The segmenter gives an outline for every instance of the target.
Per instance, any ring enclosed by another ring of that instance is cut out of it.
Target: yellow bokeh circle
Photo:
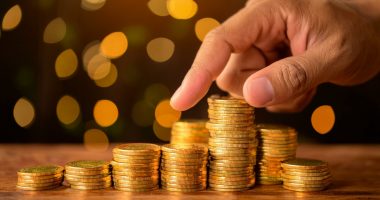
[[[155,110],[155,117],[157,122],[162,126],[168,128],[172,127],[173,123],[179,120],[181,116],[181,112],[173,109],[170,104],[170,102],[167,98],[166,100],[161,101],[157,106]]]
[[[2,25],[2,30],[5,31],[9,31],[14,29],[18,26],[21,21],[22,17],[22,11],[19,5],[17,4],[9,9],[6,13],[3,18]]]
[[[116,105],[116,104],[109,100],[100,100],[96,102],[96,103],[93,110],[93,115],[95,120],[97,124],[103,127],[107,127],[113,125],[116,121],[118,118],[118,109]]]
[[[176,19],[183,19],[181,20],[189,19],[195,15],[198,9],[198,6],[196,2],[192,0],[167,0],[167,9],[170,15],[171,16]]]
[[[88,129],[84,134],[83,141],[84,139],[84,145],[87,150],[95,152],[103,152],[107,150],[109,146],[109,141],[107,136],[102,130],[96,129]]]
[[[60,122],[66,125],[70,125],[74,123],[78,118],[80,115],[80,108],[79,104],[76,100],[76,99],[68,95],[65,95],[60,98],[57,104],[56,111],[57,116]]]
[[[32,124],[35,118],[35,110],[33,105],[28,99],[24,98],[20,98],[16,103],[14,106],[13,113],[14,118],[17,124],[21,127],[27,128],[28,127]]]
[[[57,76],[62,79],[68,78],[73,75],[76,71],[78,66],[78,59],[75,53],[72,49],[68,49],[59,54],[55,62],[55,71]]]
[[[218,21],[212,18],[203,18],[199,20],[198,20],[195,25],[195,32],[197,37],[200,41],[204,41],[203,40],[207,34],[209,32],[213,29],[219,26],[220,24]]]
[[[117,58],[123,55],[126,51],[128,46],[128,42],[127,38],[125,34],[121,32],[113,32],[106,36],[102,41],[100,45],[100,50],[103,55],[108,58],[112,59]]]
[[[315,131],[321,134],[325,134],[329,132],[333,127],[335,123],[335,116],[334,111],[332,107],[328,105],[323,105],[316,108],[312,114],[311,119],[311,121],[312,125]]]

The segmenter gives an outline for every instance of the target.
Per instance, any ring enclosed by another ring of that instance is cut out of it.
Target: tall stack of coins
[[[295,158],[296,154],[297,144],[297,134],[296,130],[290,127],[285,126],[281,125],[267,124],[258,124],[257,127],[259,145],[257,151],[258,151],[256,171],[256,178],[259,184],[265,184],[269,185],[274,184],[282,184],[281,173],[281,162],[286,160]]]
[[[240,191],[247,190],[255,184],[255,175],[254,168],[256,161],[256,153],[257,143],[254,122],[254,108],[244,101],[230,97],[223,97],[216,95],[212,95],[208,100],[209,107],[208,111],[209,117],[209,121],[206,126],[210,132],[209,145],[210,156],[209,173],[209,186],[212,190],[223,191]]]
[[[150,191],[158,189],[159,175],[159,171],[158,171],[161,152],[160,146],[154,144],[144,143],[130,143],[117,146],[113,150],[113,160],[111,164],[113,168],[113,175],[114,187],[119,190],[133,192],[141,192]]]
[[[92,190],[103,189],[111,187],[112,183],[110,171],[110,163],[106,161],[96,160],[80,160],[78,161],[74,161],[70,162],[65,165],[65,181],[69,184],[71,188],[75,189],[86,190]]]
[[[328,165],[326,162],[318,160],[306,159],[299,158],[286,161],[281,164],[282,168],[282,173],[283,187],[290,190],[299,191],[318,191],[326,189],[330,185],[332,181],[332,177],[329,170]]]
[[[206,144],[208,143],[209,133],[206,127],[205,128],[206,122],[206,120],[181,120],[174,123],[171,132],[171,144],[190,144],[195,143]]]
[[[168,144],[162,146],[161,173],[161,182],[162,188],[169,191],[184,192],[190,192],[202,190],[206,189],[207,172],[207,168],[208,150],[206,145],[196,144]]]
[[[45,166],[39,166],[24,168],[21,169],[17,172],[18,176],[17,188],[24,190],[43,190],[52,189],[57,187],[60,186],[63,180],[63,172],[64,168],[60,166],[54,165],[47,165]]]

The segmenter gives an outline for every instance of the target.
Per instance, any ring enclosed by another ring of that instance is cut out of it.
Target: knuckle
[[[292,91],[298,93],[302,92],[307,88],[308,82],[308,76],[306,71],[302,66],[300,62],[295,61],[293,62],[288,62],[284,65],[281,68],[279,72],[279,77],[278,77],[288,91]]]

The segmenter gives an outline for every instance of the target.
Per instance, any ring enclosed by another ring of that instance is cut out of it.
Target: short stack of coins
[[[79,160],[70,162],[65,165],[65,181],[69,184],[71,188],[75,189],[84,190],[95,190],[108,188],[112,186],[112,180],[110,167],[110,163],[106,161],[96,160]]]
[[[290,160],[286,161],[281,164],[282,168],[282,173],[283,187],[290,190],[303,192],[316,191],[320,191],[326,189],[330,185],[332,181],[332,177],[329,170],[328,165],[326,162],[318,160],[297,158]]]
[[[223,97],[216,95],[212,95],[208,100],[209,107],[208,111],[209,117],[209,121],[206,125],[210,133],[209,144],[210,159],[209,168],[209,176],[208,180],[210,189],[220,191],[242,191],[251,188],[255,183],[255,174],[254,169],[256,162],[256,153],[257,145],[256,134],[254,124],[254,108],[243,100],[237,99],[230,97]]]
[[[159,175],[159,165],[161,153],[161,149],[158,145],[146,143],[130,143],[128,144],[124,144],[117,146],[113,149],[113,161],[111,161],[114,185],[115,189],[124,191],[133,192],[141,192],[152,191],[158,189]]]
[[[257,158],[256,175],[256,179],[259,184],[273,185],[274,184],[282,184],[281,173],[281,162],[286,160],[295,158],[296,154],[297,144],[297,134],[296,130],[290,127],[281,125],[269,124],[258,124],[257,129],[259,145],[257,151],[258,153]]]
[[[198,191],[206,189],[207,185],[207,170],[208,152],[207,145],[197,144],[168,144],[162,146],[161,171],[161,184],[163,189],[168,191],[179,192],[191,192]]]
[[[26,190],[46,190],[55,188],[61,185],[61,184],[63,180],[63,172],[64,168],[60,166],[54,165],[48,165],[44,166],[39,166],[24,168],[21,169],[17,172],[18,176],[17,188],[19,189]]]
[[[208,143],[209,133],[206,127],[206,120],[182,120],[175,122],[172,127],[171,134],[171,141],[170,139],[171,144],[206,144]]]

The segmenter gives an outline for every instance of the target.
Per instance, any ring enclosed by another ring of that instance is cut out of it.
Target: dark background
[[[206,0],[198,1],[198,11],[195,16],[187,20],[176,20],[169,16],[161,17],[155,15],[147,8],[147,1],[128,1],[108,0],[102,8],[96,11],[86,11],[81,8],[79,0],[43,0],[21,1],[1,0],[0,14],[2,18],[7,10],[16,4],[20,5],[23,14],[21,22],[15,30],[1,32],[0,43],[0,143],[48,143],[83,142],[83,133],[89,128],[99,128],[106,132],[110,142],[142,141],[160,142],[152,130],[152,126],[140,127],[131,119],[131,111],[133,104],[142,99],[146,88],[155,83],[164,84],[172,94],[180,83],[191,63],[201,43],[195,36],[194,27],[196,20],[206,17],[212,17],[222,22],[245,5],[245,0]],[[271,122],[287,124],[295,127],[300,133],[301,141],[335,143],[345,142],[380,143],[380,76],[376,78],[362,85],[353,87],[340,87],[329,84],[321,85],[314,100],[302,113],[292,114],[277,114],[269,113],[262,109],[257,109],[256,122]],[[54,71],[54,63],[58,54],[68,48],[73,48],[81,62],[81,54],[85,46],[91,41],[100,40],[108,34],[115,31],[123,31],[127,35],[129,43],[127,52],[121,57],[113,61],[119,70],[119,77],[115,84],[108,88],[98,88],[84,71],[81,63],[75,76],[66,80],[59,80]],[[68,128],[60,124],[55,113],[56,104],[60,97],[68,93],[77,99],[81,107],[81,121],[75,128]],[[118,104],[119,118],[115,124],[107,128],[100,128],[93,121],[92,110],[96,100],[107,98]],[[171,59],[162,63],[153,62],[146,53],[146,44],[155,37],[168,37],[175,43],[175,51]],[[322,135],[313,130],[310,119],[312,113],[318,106],[327,104],[333,107],[336,118],[335,125],[329,133]],[[13,106],[20,97],[26,97],[31,100],[36,110],[36,119],[29,128],[20,128],[13,119]],[[43,32],[47,24],[56,17],[60,17],[67,23],[67,33],[64,39],[56,44],[47,44],[42,41]],[[207,118],[207,105],[204,99],[194,108],[181,114],[183,118]],[[209,94],[220,92],[214,84]]]

